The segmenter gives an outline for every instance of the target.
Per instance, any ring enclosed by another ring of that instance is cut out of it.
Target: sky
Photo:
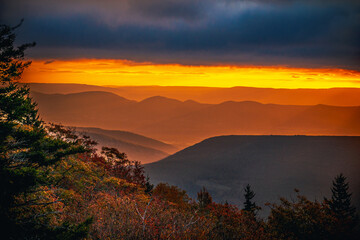
[[[100,0],[0,0],[0,22],[15,26],[23,17],[25,21],[17,31],[19,43],[35,41],[38,46],[28,51],[28,55],[34,62],[26,75],[26,81],[37,82],[46,81],[46,75],[59,82],[83,82],[85,78],[97,85],[174,85],[229,86],[253,86],[295,88],[360,87],[360,2],[352,0]],[[198,75],[210,77],[207,81]],[[102,67],[104,63],[108,64],[106,70]],[[73,76],[63,71],[72,71]],[[255,75],[253,69],[258,69]]]
[[[31,67],[24,73],[24,78],[27,82],[31,82],[46,83],[74,83],[75,78],[77,83],[95,85],[112,85],[135,86],[151,85],[168,86],[196,86],[219,87],[232,87],[239,86],[267,88],[285,88],[289,89],[304,88],[323,88],[336,87],[340,88],[347,87],[360,87],[360,75],[359,71],[339,69],[317,69],[278,67],[267,67],[216,65],[194,65],[194,66],[175,64],[158,64],[110,59],[84,59],[80,60],[54,61],[33,60]]]

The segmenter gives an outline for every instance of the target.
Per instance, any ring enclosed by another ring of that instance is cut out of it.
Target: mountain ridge
[[[287,197],[292,194],[294,188],[300,189],[301,193],[313,199],[322,196],[330,196],[330,184],[333,177],[342,172],[348,177],[356,205],[360,207],[360,194],[354,190],[360,189],[360,177],[357,172],[360,167],[360,136],[299,136],[265,135],[256,136],[250,135],[228,135],[209,138],[156,162],[145,165],[145,169],[154,183],[167,182],[185,189],[192,197],[196,197],[196,193],[204,186],[209,190],[215,200],[221,202],[227,201],[241,206],[243,198],[243,188],[249,183],[257,195],[254,200],[264,207],[265,201],[276,202],[279,196]]]
[[[287,104],[298,105],[306,105],[325,104],[335,106],[360,106],[360,88],[340,88],[318,89],[287,89],[244,87],[239,86],[230,88],[172,86],[100,86],[76,84],[34,83],[29,83],[31,90],[46,93],[60,93],[81,92],[91,90],[97,90],[108,91],[132,100],[140,101],[150,97],[158,95],[183,101],[190,99],[199,102],[217,104],[225,101],[232,100],[240,101],[249,100],[265,103]]]
[[[295,134],[320,135],[360,135],[360,106],[348,106],[344,107],[319,104],[306,106],[302,105],[290,105],[266,104],[249,101],[238,102],[230,101],[219,104],[206,104],[189,101],[183,102],[166,98],[156,97],[144,102],[138,102],[104,92],[90,92],[65,95],[39,94],[33,91],[32,96],[38,104],[40,115],[44,120],[70,126],[89,127],[97,127],[105,129],[119,129],[147,136],[175,145],[179,148],[183,148],[208,137],[231,134],[243,135],[276,134],[288,135]]]
[[[75,127],[76,131],[80,133],[95,133],[104,135],[115,139],[121,141],[123,141],[141,146],[159,150],[168,154],[174,153],[178,149],[173,146],[149,137],[127,131],[115,130],[110,130],[92,127]]]

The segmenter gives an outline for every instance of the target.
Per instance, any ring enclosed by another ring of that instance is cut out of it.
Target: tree
[[[331,200],[325,199],[329,206],[331,211],[335,216],[337,220],[337,235],[342,236],[350,240],[351,235],[355,234],[353,231],[358,221],[358,217],[356,213],[356,209],[351,203],[351,197],[352,193],[349,193],[349,184],[346,180],[346,177],[342,174],[340,174],[333,180],[331,189],[332,195]]]
[[[346,182],[346,177],[342,174],[338,174],[340,175],[336,176],[333,182],[333,185],[331,189],[332,195],[331,200],[329,203],[331,209],[336,215],[339,219],[355,219],[356,217],[356,209],[355,207],[351,205],[351,197],[352,193],[349,193],[349,184],[350,183]]]
[[[327,240],[332,238],[330,237],[334,234],[333,219],[332,215],[328,213],[328,205],[315,201],[310,201],[304,196],[298,194],[295,200],[290,201],[284,198],[280,198],[280,204],[267,204],[270,206],[271,210],[267,223],[267,232],[271,235],[271,239],[286,240]]]
[[[101,153],[109,167],[110,172],[115,176],[119,178],[124,179],[130,182],[138,184],[146,188],[146,178],[144,174],[144,168],[139,161],[129,161],[125,153],[119,152],[119,150],[115,148],[106,147],[102,147]]]
[[[181,208],[188,207],[190,199],[191,198],[187,195],[186,191],[181,189],[176,186],[170,185],[167,183],[160,183],[153,189],[152,194],[152,196],[157,197],[165,201],[167,201],[177,205],[177,206]]]
[[[155,185],[151,184],[149,176],[146,177],[145,188],[145,193],[151,195],[153,190],[154,186]]]
[[[48,174],[50,168],[67,157],[87,151],[84,147],[71,140],[65,140],[49,134],[44,124],[39,118],[35,103],[31,99],[28,86],[17,83],[26,67],[30,65],[30,61],[24,61],[24,53],[27,48],[35,46],[35,43],[25,44],[15,48],[14,44],[16,36],[13,31],[20,26],[22,22],[14,28],[6,25],[0,25],[0,142],[0,183],[2,187],[0,198],[0,219],[3,231],[2,235],[12,239],[22,239],[27,238],[46,239],[64,236],[68,239],[77,239],[86,235],[88,222],[78,226],[67,224],[56,227],[49,225],[49,219],[53,212],[49,206],[58,202],[47,189],[51,189],[51,180]]]
[[[244,189],[245,193],[244,194],[245,199],[244,206],[243,210],[253,214],[255,215],[256,214],[256,210],[260,209],[259,208],[254,201],[253,203],[252,200],[255,196],[255,194],[251,189],[251,187],[248,183]]]
[[[200,192],[197,193],[197,199],[199,203],[199,207],[201,208],[205,208],[206,207],[210,204],[212,203],[212,198],[210,194],[204,186],[200,191]]]
[[[268,239],[266,234],[264,231],[264,221],[258,221],[253,217],[249,217],[249,215],[240,210],[235,206],[227,203],[223,204],[211,203],[207,208],[208,211],[206,212],[213,221],[213,226],[209,225],[208,228],[210,228],[210,233],[207,239],[233,239],[256,240],[264,240]]]

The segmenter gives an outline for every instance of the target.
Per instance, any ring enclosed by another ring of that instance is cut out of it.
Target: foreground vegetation
[[[245,189],[244,210],[227,203],[222,204],[213,202],[211,196],[204,187],[198,194],[197,201],[190,199],[186,192],[174,186],[162,183],[154,188],[149,182],[140,163],[128,160],[125,154],[113,148],[102,148],[101,152],[96,151],[94,147],[96,143],[86,136],[77,136],[72,130],[56,125],[47,125],[40,120],[37,114],[36,105],[29,96],[29,89],[17,83],[23,71],[31,63],[23,61],[25,49],[35,44],[30,44],[14,47],[15,36],[13,32],[16,29],[1,24],[0,29],[0,167],[1,196],[0,203],[0,219],[3,224],[2,235],[9,239],[250,239],[287,239],[350,239],[356,236],[357,215],[352,204],[345,176],[340,175],[335,178],[332,189],[332,197],[321,202],[309,200],[297,192],[297,198],[292,201],[281,199],[279,204],[267,204],[272,209],[268,219],[262,219],[256,215],[259,208],[253,201],[254,193],[248,185]]]

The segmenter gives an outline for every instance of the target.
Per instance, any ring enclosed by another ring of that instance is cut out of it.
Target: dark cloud
[[[63,18],[76,15],[81,15],[86,16],[95,20],[113,27],[126,23],[135,23],[143,25],[165,25],[176,22],[183,21],[192,21],[205,16],[208,9],[212,7],[218,0],[60,0],[62,1],[54,0],[7,0],[3,1],[4,8],[0,9],[0,13],[7,18],[12,18],[20,15],[31,16],[55,16]]]
[[[131,9],[132,10],[141,14],[142,15],[155,18],[163,18],[161,19],[170,18],[174,18],[191,20],[198,19],[203,16],[206,8],[206,1],[198,0],[181,0],[183,1],[175,0],[150,0],[152,1],[144,0],[132,0],[128,2]]]
[[[222,1],[212,0],[151,0],[132,0],[112,1],[80,0],[73,4],[66,0],[56,2],[54,7],[44,11],[43,1],[33,0],[33,5],[26,4],[17,10],[12,8],[14,0],[5,6],[7,11],[2,20],[12,21],[22,14],[27,18],[19,34],[22,41],[35,41],[39,44],[31,52],[32,56],[40,58],[71,58],[75,57],[122,58],[144,61],[167,62],[176,62],[188,64],[209,64],[224,63],[264,65],[279,65],[327,67],[339,67],[359,69],[360,57],[360,17],[359,4],[350,0],[346,1],[329,0],[328,3],[318,0],[310,1],[284,1],[278,0],[270,1],[226,0]]]
[[[47,65],[52,63],[56,61],[54,60],[48,60],[44,62],[44,65]]]

